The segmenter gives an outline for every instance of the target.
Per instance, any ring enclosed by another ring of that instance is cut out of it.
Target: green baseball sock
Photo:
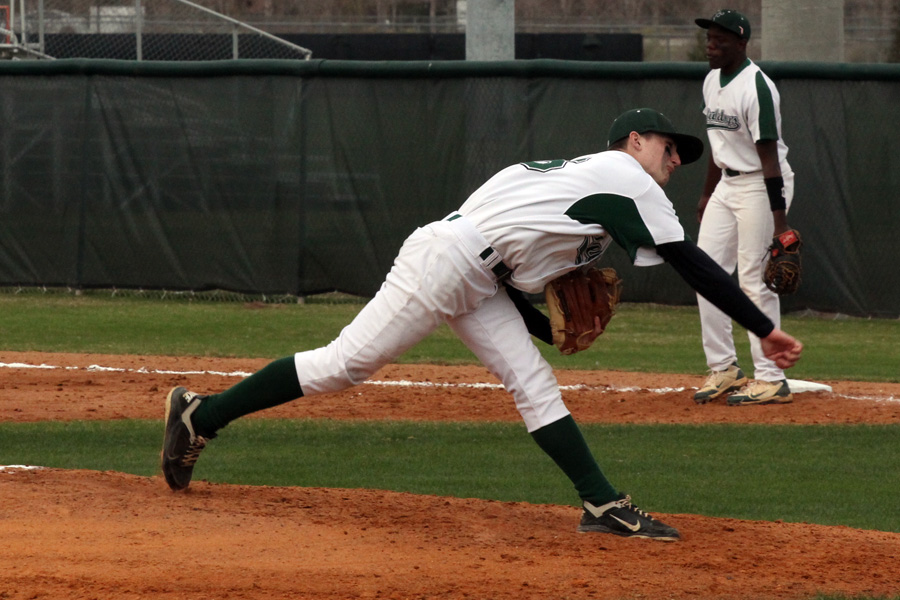
[[[208,396],[198,407],[191,419],[195,429],[199,433],[208,437],[232,421],[242,416],[285,403],[303,396],[298,380],[293,355],[273,361],[259,371],[221,393]]]
[[[550,456],[573,483],[581,499],[598,506],[619,499],[619,494],[602,473],[573,417],[569,415],[557,421],[532,432],[532,436],[543,451]]]

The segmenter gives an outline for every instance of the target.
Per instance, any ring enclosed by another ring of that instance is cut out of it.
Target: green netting
[[[186,63],[69,60],[0,62],[0,286],[200,292],[218,290],[241,295],[298,297],[335,290],[365,297],[377,291],[403,239],[416,227],[453,211],[488,175],[517,161],[573,157],[602,149],[611,118],[630,107],[653,106],[668,114],[683,131],[704,137],[700,87],[706,64],[594,63],[544,60],[503,63],[382,63],[339,61],[237,61]],[[900,283],[890,266],[900,252],[898,237],[900,177],[894,165],[900,144],[900,67],[893,65],[762,64],[781,90],[784,133],[798,184],[790,221],[803,232],[807,250],[802,291],[784,302],[785,309],[896,317],[900,314]],[[634,269],[621,252],[612,249],[608,258],[624,274],[627,301],[693,304],[693,294],[668,267]],[[696,236],[695,208],[705,173],[703,162],[680,170],[667,189],[690,235]]]

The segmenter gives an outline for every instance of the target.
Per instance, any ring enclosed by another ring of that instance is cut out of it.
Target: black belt
[[[502,256],[492,246],[488,246],[478,255],[483,265],[494,273],[498,281],[502,280],[511,275],[512,271],[503,261]],[[458,212],[445,219],[449,222],[462,217]]]
[[[722,170],[726,176],[731,177],[742,175],[746,175],[759,172],[760,171],[743,172],[734,170],[726,168]]]

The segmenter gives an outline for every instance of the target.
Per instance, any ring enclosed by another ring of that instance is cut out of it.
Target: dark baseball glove
[[[621,294],[622,282],[613,268],[590,268],[570,272],[548,283],[545,289],[545,293],[554,344],[565,356],[586,349],[593,343],[594,317],[599,317],[604,330],[615,313]]]
[[[798,231],[792,229],[773,237],[773,241],[768,250],[768,260],[764,272],[763,278],[766,285],[770,290],[780,295],[794,294],[800,286],[802,273],[801,262],[801,252],[802,242]]]

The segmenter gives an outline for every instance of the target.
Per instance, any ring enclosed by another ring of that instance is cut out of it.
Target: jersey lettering
[[[605,235],[586,236],[578,249],[576,257],[576,264],[587,264],[599,258],[605,251],[611,240],[610,236]]]
[[[538,161],[534,161],[519,163],[527,169],[540,172],[546,172],[556,170],[563,168],[568,164],[578,164],[590,160],[590,156],[584,156],[571,160],[561,159]]]
[[[559,169],[565,167],[568,161],[564,159],[558,159],[554,160],[535,161],[519,163],[529,170],[541,172],[546,172]]]
[[[741,129],[741,124],[738,116],[725,114],[723,110],[720,109],[716,110],[706,110],[707,129],[720,129],[732,131],[737,131]]]

